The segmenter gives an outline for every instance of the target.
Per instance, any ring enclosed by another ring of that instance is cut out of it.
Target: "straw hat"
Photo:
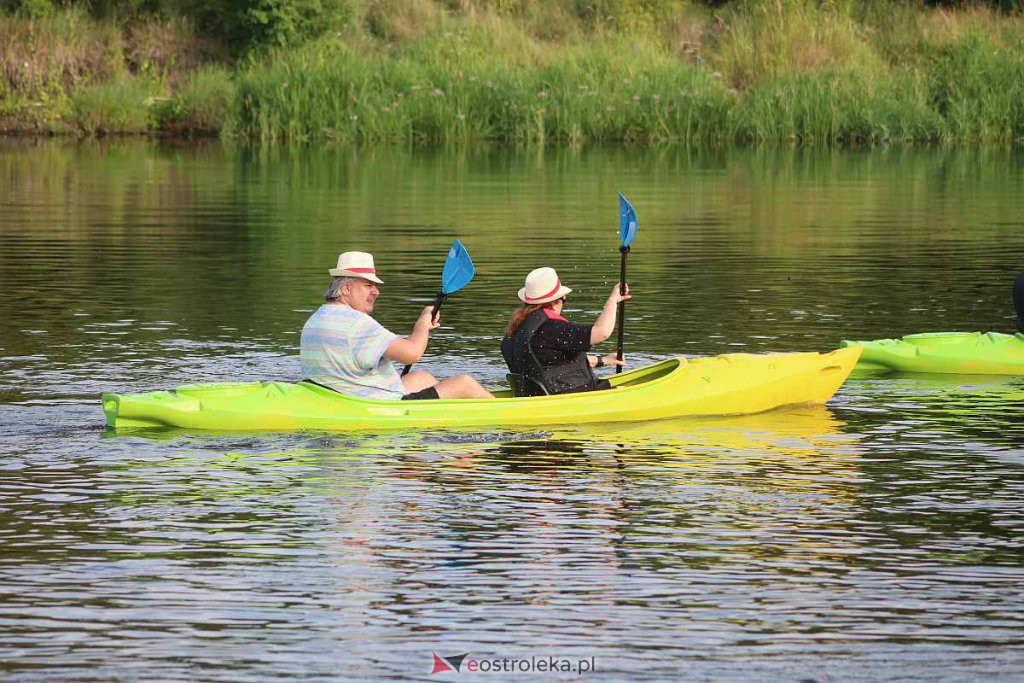
[[[519,298],[527,304],[541,304],[557,300],[572,292],[570,288],[563,286],[557,273],[552,267],[542,267],[532,271],[527,275],[524,287],[518,291]]]
[[[339,254],[337,268],[329,269],[330,275],[337,277],[351,277],[362,278],[378,284],[384,283],[376,276],[373,257],[369,253],[354,251]]]

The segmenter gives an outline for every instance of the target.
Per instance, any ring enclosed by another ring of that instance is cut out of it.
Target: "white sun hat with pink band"
[[[526,276],[525,286],[518,293],[519,298],[527,304],[540,304],[558,300],[573,291],[570,288],[563,286],[557,273],[552,267],[542,267],[532,271]]]
[[[354,251],[339,254],[337,268],[329,269],[330,275],[337,277],[353,277],[365,279],[378,284],[384,283],[376,276],[373,257],[369,253]]]

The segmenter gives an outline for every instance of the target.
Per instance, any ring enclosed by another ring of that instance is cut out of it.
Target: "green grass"
[[[258,140],[296,142],[323,139],[356,142],[384,141],[493,140],[534,143],[629,142],[688,142],[700,140],[722,140],[731,98],[721,80],[698,68],[677,64],[655,51],[644,52],[622,41],[603,46],[568,49],[544,65],[526,66],[504,63],[480,56],[471,61],[447,54],[458,41],[447,41],[445,49],[427,58],[391,58],[358,54],[342,45],[320,43],[290,56],[283,55],[243,74],[238,86],[239,134]]]
[[[163,130],[190,136],[205,135],[229,134],[235,99],[235,85],[230,71],[223,67],[205,66],[196,71],[169,101],[159,103],[156,112],[156,124]]]
[[[0,15],[0,129],[37,132],[66,131],[72,94],[81,88],[116,77],[123,69],[123,44],[120,33],[113,24],[91,20],[80,8],[73,8],[66,11],[45,16],[11,17]]]
[[[933,105],[946,122],[946,134],[951,140],[1024,141],[1024,55],[993,44],[980,34],[972,34],[938,52],[932,72],[932,93]]]
[[[767,83],[747,94],[733,113],[733,134],[736,139],[749,142],[796,142],[802,144],[848,144],[940,141],[945,137],[946,124],[939,113],[930,108],[928,86],[915,72],[903,71],[884,81],[853,69],[838,69],[793,75]]]
[[[161,90],[158,83],[150,79],[124,76],[79,90],[71,99],[71,115],[70,124],[79,132],[86,135],[143,133],[153,128],[154,116],[153,106]]]
[[[543,4],[521,0],[377,0],[345,3],[352,21],[304,45],[257,53],[236,65],[186,20],[153,18],[120,24],[90,19],[79,10],[60,10],[37,17],[0,17],[0,128],[34,130],[62,128],[87,134],[155,132],[189,135],[222,135],[260,142],[416,143],[486,140],[509,143],[573,145],[614,142],[637,144],[771,143],[817,145],[912,143],[1024,142],[1024,17],[984,8],[930,9],[909,2],[778,0],[736,0],[716,8],[661,0],[554,0]]]
[[[784,2],[752,3],[722,13],[710,57],[711,66],[719,71],[734,88],[745,90],[796,74],[831,70],[854,65],[859,71],[881,73],[886,69],[883,57],[871,43],[869,29],[836,5],[822,5],[800,2]]]

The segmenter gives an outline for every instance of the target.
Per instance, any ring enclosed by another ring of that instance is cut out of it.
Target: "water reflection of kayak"
[[[550,467],[560,469],[570,465],[593,469],[603,463],[610,468],[651,464],[651,476],[663,477],[666,471],[727,467],[731,473],[745,468],[744,462],[764,464],[770,459],[775,467],[782,463],[814,463],[829,470],[856,457],[857,436],[844,433],[845,425],[823,404],[806,406],[749,415],[688,417],[627,423],[578,425],[507,436],[498,446],[481,445],[473,457],[494,463],[500,456],[516,469]],[[751,475],[760,465],[751,465]],[[634,476],[643,478],[642,472],[633,472]]]
[[[841,341],[841,348],[861,346],[864,350],[854,372],[855,377],[898,373],[918,373],[984,375],[1024,375],[1024,334],[1009,335],[997,333],[953,332],[906,335],[900,339],[886,339],[871,341]]]
[[[498,392],[495,400],[382,401],[346,396],[309,383],[259,382],[191,385],[172,390],[135,394],[103,394],[103,404],[109,426],[117,429],[165,427],[224,430],[280,430],[297,429],[360,430],[554,424],[648,420],[685,416],[751,414],[793,404],[820,404],[828,400],[847,378],[858,358],[861,349],[845,349],[824,354],[812,353],[751,355],[733,354],[697,359],[675,358],[610,377],[614,390],[515,399],[507,390]]]

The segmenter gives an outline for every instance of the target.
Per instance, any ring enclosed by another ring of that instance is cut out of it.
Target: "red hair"
[[[525,319],[527,317],[534,312],[546,308],[551,308],[555,301],[538,304],[525,304],[513,312],[505,332],[506,336],[514,335]]]

